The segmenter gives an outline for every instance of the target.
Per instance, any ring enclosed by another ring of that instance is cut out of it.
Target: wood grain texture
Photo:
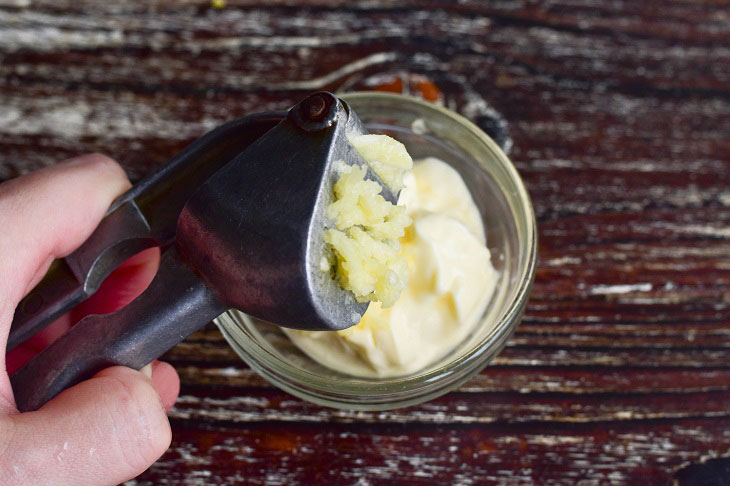
[[[695,470],[682,467],[730,454],[730,25],[730,10],[726,1],[639,2],[582,0],[528,1],[371,1],[360,4],[335,0],[281,1],[230,0],[219,11],[202,2],[0,0],[0,179],[6,179],[81,152],[102,151],[119,159],[134,180],[140,178],[209,128],[244,113],[288,106],[309,90],[383,86],[432,96],[474,120],[512,149],[510,155],[529,188],[539,222],[540,262],[531,302],[523,323],[495,363],[454,393],[415,408],[377,413],[333,411],[308,404],[273,388],[240,362],[213,327],[197,333],[167,355],[184,379],[181,399],[171,415],[175,434],[170,452],[132,484],[391,484],[395,479],[417,484],[448,483],[667,484],[676,477],[684,481]],[[508,129],[493,122],[495,112],[507,119]],[[423,88],[423,79],[436,84],[441,94]]]

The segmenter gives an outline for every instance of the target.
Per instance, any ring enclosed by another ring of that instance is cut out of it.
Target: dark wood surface
[[[171,414],[174,436],[171,450],[132,484],[391,484],[394,479],[422,484],[547,483],[579,484],[695,482],[730,471],[716,460],[711,475],[700,476],[703,461],[730,456],[730,5],[724,1],[601,1],[591,0],[461,2],[373,0],[362,5],[336,0],[278,1],[229,0],[226,8],[214,10],[205,2],[0,0],[0,180],[85,152],[98,150],[118,158],[134,180],[151,171],[199,134],[224,121],[254,111],[285,107],[314,88],[347,89],[366,86],[414,92],[445,103],[478,122],[507,144],[533,198],[540,230],[540,263],[531,302],[523,323],[495,363],[455,392],[420,406],[383,413],[341,412],[310,405],[268,385],[238,360],[212,326],[194,335],[167,355],[183,377],[181,399]]]

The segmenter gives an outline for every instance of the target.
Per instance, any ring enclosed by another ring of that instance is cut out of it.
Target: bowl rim
[[[501,351],[522,317],[535,276],[537,257],[537,226],[532,203],[522,180],[512,162],[492,138],[467,118],[449,109],[412,96],[392,93],[364,91],[337,94],[348,104],[353,100],[367,100],[392,101],[396,103],[409,103],[452,120],[475,136],[489,151],[493,157],[507,173],[509,182],[514,185],[516,199],[524,208],[525,246],[525,263],[518,271],[515,280],[519,286],[501,317],[492,327],[492,331],[472,346],[462,355],[428,370],[409,375],[379,379],[354,377],[340,383],[334,388],[331,381],[311,372],[299,369],[281,359],[259,345],[248,349],[240,345],[225,321],[234,319],[228,311],[215,320],[227,341],[246,363],[278,387],[308,401],[336,408],[371,410],[391,409],[423,402],[448,392],[478,372]],[[394,399],[398,395],[407,394],[438,382],[439,387]],[[368,388],[377,388],[377,394],[363,396],[362,391]],[[477,163],[483,171],[488,171],[481,163]],[[274,363],[270,368],[263,365],[270,362]],[[413,387],[414,382],[422,386]]]

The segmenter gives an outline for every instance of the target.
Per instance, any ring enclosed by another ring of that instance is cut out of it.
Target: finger
[[[38,353],[23,345],[21,345],[6,354],[6,367],[7,375],[11,376],[26,363]],[[4,410],[0,407],[0,413]]]
[[[0,228],[7,229],[0,240],[0,306],[0,319],[11,317],[17,303],[45,272],[53,258],[67,255],[77,248],[93,231],[114,199],[131,185],[118,164],[103,155],[86,155],[0,184]]]
[[[156,274],[160,260],[160,250],[155,247],[143,251],[128,259],[107,277],[95,294],[75,308],[72,312],[72,321],[75,322],[88,314],[105,314],[126,306],[146,289]]]
[[[131,257],[124,262],[105,279],[96,293],[87,300],[81,303],[68,314],[48,326],[47,330],[31,338],[27,342],[29,348],[38,353],[59,337],[71,326],[87,315],[96,314],[106,314],[117,310],[127,305],[144,291],[152,280],[159,266],[160,253],[158,248],[150,248]]]
[[[89,314],[102,314],[114,311],[125,306],[144,291],[154,277],[159,266],[160,252],[158,248],[150,248],[131,257],[124,262],[108,276],[94,295],[68,313],[51,323],[42,331],[8,353],[6,357],[7,372],[11,375],[31,358],[58,338],[80,319]]]
[[[102,314],[114,311],[126,305],[144,291],[154,277],[159,266],[160,254],[158,247],[143,251],[125,261],[103,282],[96,294],[69,313],[56,320],[43,331],[9,353],[6,358],[8,374],[11,374],[61,335],[74,323],[88,314]],[[180,385],[178,376],[173,367],[168,364],[155,361],[149,367],[153,383],[166,409],[170,410],[178,397]]]
[[[178,397],[180,389],[180,379],[174,367],[168,363],[160,361],[154,361],[151,366],[152,370],[152,382],[159,395],[164,407],[168,412],[174,405]]]
[[[162,402],[154,386],[154,371],[152,381],[139,372],[123,367],[113,367],[102,371],[94,377],[64,392],[37,411],[11,416],[10,434],[0,434],[0,447],[5,446],[0,464],[14,484],[118,484],[141,473],[163,454],[170,444],[171,432]]]

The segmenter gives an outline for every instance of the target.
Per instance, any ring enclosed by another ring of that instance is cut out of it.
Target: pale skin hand
[[[8,374],[59,335],[80,315],[78,309],[75,314],[60,318],[45,333],[7,355],[7,362],[0,362],[0,485],[58,484],[63,485],[113,485],[134,477],[144,471],[170,446],[171,432],[166,412],[176,400],[179,389],[179,378],[168,363],[156,362],[142,372],[123,367],[112,367],[67,390],[35,412],[19,413],[16,407]],[[124,192],[130,184],[121,168],[112,160],[100,155],[88,155],[0,184],[0,349],[5,349],[9,329],[16,305],[43,276],[54,258],[68,255],[90,235],[115,197]],[[132,258],[121,270],[112,275],[81,312],[108,312],[127,303],[144,289],[153,276],[159,261],[159,252],[151,250]]]

